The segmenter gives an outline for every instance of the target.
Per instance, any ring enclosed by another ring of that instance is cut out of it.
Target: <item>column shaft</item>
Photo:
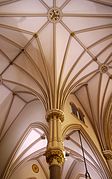
[[[52,165],[51,167],[50,165],[50,179],[61,179],[61,173],[62,171],[60,166],[56,165]]]
[[[62,140],[62,136],[61,125],[64,119],[64,116],[63,111],[62,111],[58,109],[53,109],[48,112],[46,118],[47,116],[47,120],[49,123],[49,128],[50,128],[49,132],[49,136],[48,147],[46,153],[46,160],[49,165],[50,173],[50,179],[61,179],[62,166],[64,162],[64,155],[63,153],[64,149]]]

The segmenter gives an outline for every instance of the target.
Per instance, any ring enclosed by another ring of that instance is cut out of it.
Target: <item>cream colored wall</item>
[[[83,128],[87,133],[97,148],[103,158],[105,163],[106,163],[106,161],[104,157],[103,156],[99,142],[92,126],[90,121],[89,121],[88,117],[85,113],[83,109],[74,95],[70,95],[67,101],[66,102],[64,109],[65,117],[65,119],[62,125],[62,130],[64,131],[65,128],[70,125],[77,125],[77,124],[82,126]],[[70,102],[74,102],[77,107],[80,107],[83,112],[85,116],[85,124],[74,116],[71,112],[72,112],[71,109]]]

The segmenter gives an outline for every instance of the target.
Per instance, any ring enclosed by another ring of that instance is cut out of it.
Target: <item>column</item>
[[[64,161],[64,153],[63,155],[64,148],[63,144],[62,137],[61,125],[64,120],[64,115],[63,111],[62,111],[58,109],[53,109],[48,112],[46,116],[46,120],[48,121],[49,125],[49,139],[46,154],[46,160],[49,165],[50,173],[50,179],[61,179],[62,168]]]
[[[108,165],[110,169],[112,175],[112,150],[105,150],[104,149],[103,154],[106,159]]]

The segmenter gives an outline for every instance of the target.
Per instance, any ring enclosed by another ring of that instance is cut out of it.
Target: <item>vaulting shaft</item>
[[[46,153],[46,160],[49,165],[50,173],[50,179],[61,179],[61,174],[62,166],[64,162],[64,155],[63,153],[64,149],[62,139],[61,123],[64,121],[64,114],[61,110],[57,109],[53,109],[48,112],[46,118],[49,124],[49,138],[48,147]]]

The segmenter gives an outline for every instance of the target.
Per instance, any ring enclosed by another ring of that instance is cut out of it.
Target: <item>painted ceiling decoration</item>
[[[48,178],[49,176],[47,164],[43,165],[45,162],[45,156],[43,156],[47,145],[48,125],[45,119],[46,112],[51,109],[58,109],[65,110],[67,100],[70,108],[70,102],[75,102],[68,98],[71,96],[78,101],[77,109],[81,111],[84,116],[85,125],[86,127],[86,117],[88,118],[97,136],[102,150],[108,149],[112,150],[112,127],[111,123],[112,95],[112,0],[1,0],[0,3],[0,147],[0,153],[4,154],[4,147],[7,148],[6,141],[14,137],[13,141],[10,142],[9,148],[5,156],[0,156],[1,163],[0,170],[0,175],[7,171],[9,166],[12,173],[5,173],[7,177],[14,179],[24,167],[35,174],[32,176],[27,176],[27,178],[37,178],[36,174],[32,170],[33,163],[39,167],[38,175],[44,178]],[[69,156],[63,167],[63,178],[68,179],[72,179],[76,170],[75,178],[80,179],[84,178],[82,171],[84,171],[83,162],[80,146],[76,132],[68,134],[68,139],[64,141],[66,150],[70,152]],[[107,173],[104,172],[100,163],[97,163],[97,155],[92,150],[88,143],[83,136],[84,146],[88,166],[90,171],[94,171],[91,176],[97,175],[97,179],[103,179],[107,177]],[[34,153],[39,155],[36,160]],[[13,135],[16,130],[17,132],[16,136]],[[29,142],[29,138],[34,140]],[[38,125],[35,124],[38,120]],[[12,171],[15,171],[14,176]],[[70,110],[70,116],[72,111]]]

